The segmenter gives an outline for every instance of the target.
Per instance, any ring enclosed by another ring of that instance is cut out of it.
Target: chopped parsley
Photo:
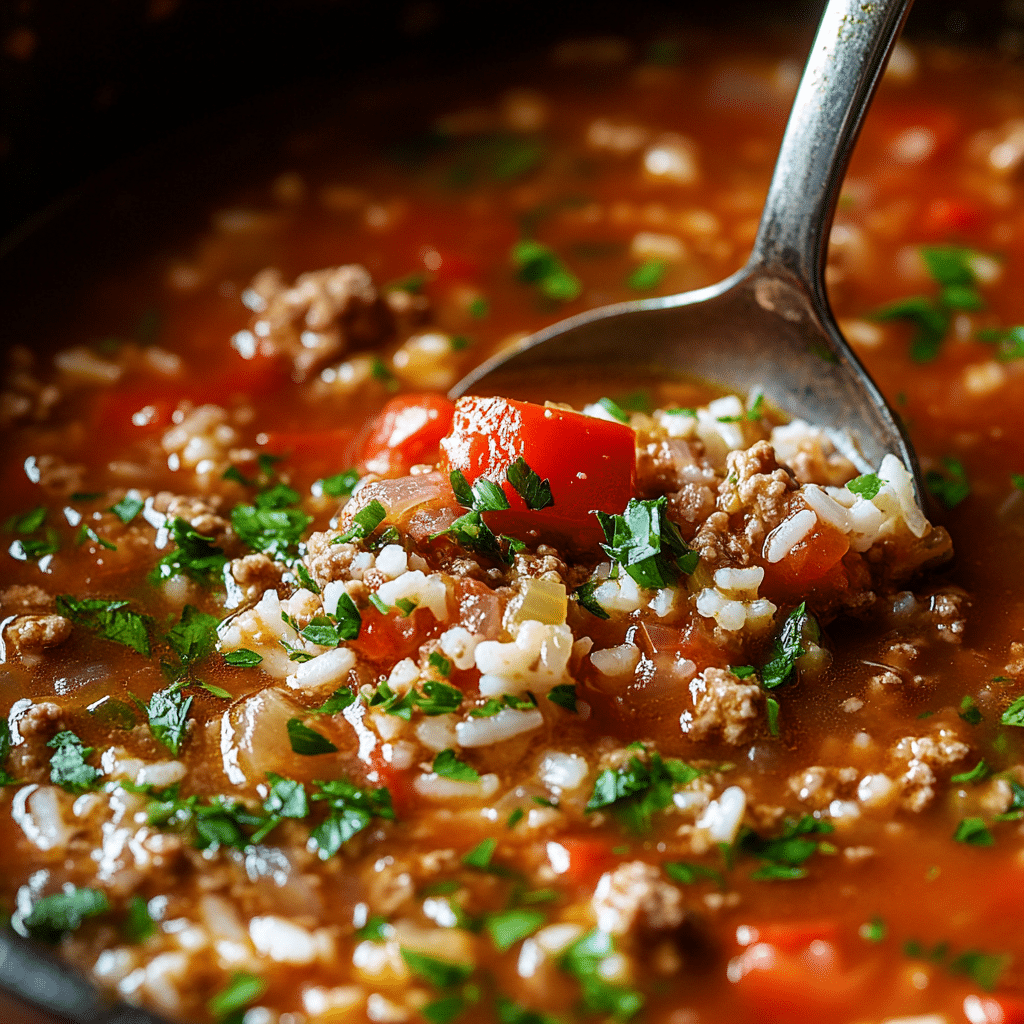
[[[142,511],[145,506],[145,502],[139,498],[128,494],[118,502],[111,506],[108,510],[117,516],[123,524],[128,524]]]
[[[301,630],[299,635],[308,642],[319,646],[330,647],[336,647],[342,642],[337,625],[326,616],[321,615],[313,617],[307,625]]]
[[[315,494],[318,487],[320,493],[335,497],[346,497],[351,496],[360,478],[360,472],[355,468],[319,480],[313,485]]]
[[[127,609],[128,602],[124,600],[76,599],[69,595],[57,595],[56,608],[59,614],[104,639],[126,646],[147,657],[150,655],[150,643],[147,627],[150,619]]]
[[[1024,357],[1024,325],[1018,325],[1005,329],[995,329],[978,331],[977,336],[979,340],[995,345],[995,358],[1000,361],[1010,361]]]
[[[877,496],[883,485],[883,480],[873,473],[859,475],[845,485],[848,490],[866,500],[870,500]]]
[[[11,738],[9,722],[6,718],[0,718],[0,766],[6,765],[9,756],[11,744]],[[19,781],[12,776],[5,768],[0,767],[0,787],[19,784]]]
[[[212,652],[216,644],[219,621],[216,617],[201,612],[192,605],[186,605],[183,609],[179,622],[169,630],[165,638],[175,656],[175,661],[161,662],[165,673],[172,681],[179,681],[185,678],[191,678],[195,665]]]
[[[697,566],[699,554],[689,548],[675,524],[666,516],[667,498],[663,496],[653,500],[630,499],[623,515],[610,515],[601,511],[595,512],[605,534],[607,543],[601,545],[603,549],[613,561],[621,565],[640,587],[658,589],[674,584],[681,574],[691,574]]]
[[[725,884],[723,875],[718,871],[704,865],[681,862],[667,862],[663,864],[663,869],[670,879],[680,884],[689,885],[705,880],[711,880],[721,887]]]
[[[445,678],[449,677],[452,667],[450,660],[437,651],[432,651],[428,657],[428,665],[440,675]]]
[[[882,942],[886,938],[887,932],[887,926],[884,920],[879,917],[875,917],[870,921],[863,924],[859,927],[858,932],[859,936],[866,941],[877,944]]]
[[[919,941],[912,939],[904,943],[903,952],[909,958],[926,960],[939,965],[944,965],[947,971],[954,976],[966,976],[985,991],[991,991],[996,988],[1003,973],[1014,959],[1008,954],[987,953],[976,949],[966,950],[950,958],[949,944],[943,941],[928,949]]]
[[[598,618],[606,620],[610,618],[609,614],[597,600],[595,593],[598,583],[594,581],[589,581],[576,588],[573,592],[573,596],[581,607]]]
[[[167,526],[175,548],[157,562],[149,576],[150,582],[159,583],[179,575],[184,575],[203,585],[208,585],[222,576],[227,559],[222,549],[214,543],[214,538],[202,535],[185,519],[177,517]]]
[[[978,311],[985,308],[985,303],[977,289],[977,278],[970,264],[977,254],[967,248],[952,246],[926,246],[920,248],[920,254],[932,278],[940,287],[939,296],[915,296],[894,302],[877,311],[874,315],[877,320],[903,320],[912,324],[916,330],[911,342],[910,355],[915,362],[930,362],[937,357],[952,322],[954,313],[959,310]]]
[[[575,684],[558,684],[549,691],[546,698],[553,703],[572,713],[577,713],[577,694]]]
[[[1004,725],[1020,727],[1024,727],[1024,696],[1018,698],[1002,713],[1000,721]]]
[[[506,478],[530,510],[537,511],[554,505],[549,479],[543,479],[528,465],[523,457],[519,456],[506,470]]]
[[[424,682],[420,693],[414,694],[415,705],[424,715],[435,716],[454,712],[461,706],[463,699],[462,691],[444,682],[428,680]]]
[[[511,258],[518,280],[535,285],[544,297],[557,301],[571,301],[582,295],[582,283],[562,262],[553,250],[532,239],[522,239],[513,246]]]
[[[260,503],[265,495],[258,495],[255,505],[238,505],[232,510],[231,517],[232,526],[239,538],[248,546],[254,550],[267,553],[273,560],[293,565],[297,558],[298,545],[302,535],[313,518],[297,508],[281,507]]]
[[[124,919],[121,930],[126,941],[135,944],[141,943],[156,932],[156,924],[150,913],[146,900],[140,896],[134,895],[128,902]]]
[[[958,714],[961,719],[971,725],[979,725],[983,720],[983,716],[973,696],[967,694],[962,699],[959,707]]]
[[[258,666],[263,660],[262,655],[246,648],[242,648],[223,655],[224,661],[230,666],[248,668]]]
[[[674,788],[688,784],[702,775],[701,771],[677,759],[663,759],[656,751],[650,753],[646,763],[634,754],[626,765],[620,768],[606,768],[597,777],[593,792],[585,808],[587,813],[608,808],[631,833],[640,834],[650,831],[652,814],[671,805]]]
[[[515,908],[489,915],[484,920],[484,927],[490,936],[495,947],[501,952],[506,952],[517,943],[535,933],[545,922],[546,916],[543,912],[524,908]]]
[[[376,708],[384,713],[410,721],[415,701],[415,692],[411,690],[400,694],[393,690],[386,679],[381,678],[378,683],[376,689],[371,693],[367,702],[369,707]]]
[[[625,410],[616,402],[612,399],[608,397],[602,397],[597,400],[596,404],[616,420],[624,424],[628,424],[629,417]]]
[[[332,543],[346,543],[354,540],[366,538],[376,530],[387,516],[387,510],[378,500],[373,499],[354,515],[348,529],[332,540]]]
[[[744,829],[738,840],[738,846],[744,852],[760,859],[763,864],[749,875],[752,880],[793,880],[806,877],[808,871],[802,866],[812,855],[820,850],[823,844],[811,836],[832,834],[834,827],[830,822],[817,820],[812,815],[804,815],[798,819],[786,818],[781,834],[775,837],[765,838],[750,829]]]
[[[941,463],[942,469],[929,469],[925,475],[925,483],[930,493],[947,509],[953,509],[967,498],[971,492],[971,487],[963,464],[958,460],[951,457],[944,457]]]
[[[953,836],[954,840],[967,845],[988,847],[994,845],[995,840],[984,819],[977,817],[970,817],[961,820]]]
[[[207,1008],[215,1018],[228,1024],[226,1019],[244,1010],[257,1000],[266,991],[267,983],[263,978],[248,972],[240,971],[234,973],[226,986],[208,1001]]]
[[[13,924],[22,926],[17,930],[34,938],[54,945],[62,936],[79,928],[86,919],[104,914],[110,910],[110,904],[106,895],[99,890],[86,887],[78,888],[71,886],[63,892],[44,897],[36,902],[29,913],[20,919],[16,914]]]
[[[483,840],[461,858],[461,862],[465,865],[472,868],[485,871],[490,867],[492,858],[498,844],[497,839],[490,837]]]
[[[192,696],[186,697],[178,687],[172,686],[153,694],[148,703],[142,706],[148,717],[149,725],[155,739],[162,744],[176,757],[179,753],[188,729],[188,713],[193,702]]]
[[[74,794],[80,794],[97,788],[103,773],[98,769],[88,764],[86,760],[93,752],[94,748],[84,746],[78,736],[73,731],[61,730],[46,745],[55,751],[50,760],[50,778],[51,782]]]
[[[644,1004],[644,997],[640,992],[606,981],[602,974],[602,964],[616,953],[612,935],[595,928],[576,941],[559,958],[559,967],[577,980],[580,986],[583,1006],[586,1010],[610,1015],[615,1022],[627,1021],[638,1013]]]
[[[340,687],[319,707],[313,710],[319,714],[339,714],[354,703],[357,699],[354,693],[346,687]]]
[[[436,755],[432,765],[432,771],[438,776],[461,782],[480,782],[480,775],[472,766],[458,759],[453,750],[449,748],[441,751]]]
[[[820,639],[820,629],[815,618],[806,611],[806,602],[801,602],[787,617],[774,643],[772,657],[763,667],[761,673],[761,681],[764,688],[770,690],[785,684],[793,674],[797,662],[806,652],[803,644],[805,640],[815,643]]]
[[[664,278],[668,265],[664,259],[649,259],[642,263],[629,274],[626,281],[627,287],[636,291],[648,291],[657,288]]]
[[[390,792],[385,786],[372,790],[363,790],[345,779],[315,782],[319,791],[312,796],[312,800],[326,802],[329,812],[327,818],[311,832],[311,840],[317,849],[320,859],[326,860],[338,852],[347,840],[367,827],[374,817],[389,820],[395,819]]]
[[[463,473],[456,469],[449,474],[451,486],[457,500],[462,506],[479,512],[507,510],[511,507],[501,487],[484,477],[480,477],[471,486]]]
[[[513,554],[526,546],[521,541],[505,535],[496,536],[487,525],[478,511],[470,511],[451,523],[447,529],[431,535],[430,540],[447,535],[464,548],[505,564],[511,564]]]
[[[45,506],[39,506],[26,512],[13,515],[5,521],[4,528],[6,532],[21,535],[31,534],[40,529],[46,520],[47,510]]]
[[[285,723],[292,751],[297,754],[305,756],[314,756],[337,752],[337,746],[322,734],[306,725],[298,718],[291,718]]]
[[[779,727],[778,723],[780,711],[780,704],[776,699],[769,696],[766,699],[766,717],[770,735],[775,737],[779,736]]]

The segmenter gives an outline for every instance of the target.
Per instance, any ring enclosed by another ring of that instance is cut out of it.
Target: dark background
[[[96,172],[192,123],[294,84],[327,79],[341,82],[371,68],[453,65],[568,35],[665,28],[677,23],[791,22],[797,32],[814,25],[822,0],[732,0],[727,3],[543,0],[161,0],[0,0],[0,237]],[[938,33],[1021,49],[1024,0],[919,0],[909,28],[918,35]]]

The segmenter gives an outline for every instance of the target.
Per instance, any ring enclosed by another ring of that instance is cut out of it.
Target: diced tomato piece
[[[805,1024],[843,1017],[861,1002],[871,978],[872,968],[867,964],[852,970],[844,965],[831,926],[820,922],[794,924],[754,926],[749,931],[758,935],[728,966],[728,976],[737,993],[750,1008],[758,1021],[764,1024]],[[767,941],[770,935],[777,941]]]
[[[500,398],[469,397],[458,401],[451,433],[441,442],[441,468],[446,474],[459,469],[470,484],[483,477],[501,486],[510,504],[510,510],[486,513],[487,523],[500,532],[557,533],[582,546],[592,546],[605,539],[593,510],[620,514],[635,492],[636,464],[634,431],[627,425],[587,416],[581,413]],[[549,480],[554,505],[532,511],[505,476],[511,464],[521,457],[540,478]]]
[[[963,1012],[970,1024],[1024,1024],[1024,1002],[1021,998],[1009,996],[978,995],[970,994],[963,1001]]]
[[[776,562],[765,562],[765,577],[762,590],[768,596],[779,593],[789,594],[795,589],[803,591],[822,580],[839,564],[849,548],[849,540],[841,530],[819,521],[807,536],[796,544],[782,559]],[[765,544],[766,552],[771,539],[770,534]]]
[[[568,868],[562,876],[571,884],[585,888],[592,888],[603,873],[615,865],[616,857],[611,851],[608,839],[593,837],[571,837],[559,839],[559,845],[568,852]]]
[[[399,820],[406,815],[413,806],[415,795],[412,782],[413,770],[396,768],[386,757],[381,745],[379,743],[369,754],[370,767],[377,774],[379,781],[377,785],[385,786],[389,790],[394,811]]]
[[[813,941],[820,941],[836,944],[839,938],[840,930],[837,922],[829,920],[811,920],[813,921],[771,922],[762,924],[741,926],[736,930],[737,941],[745,947],[760,942],[767,943],[788,954],[794,954],[806,949]]]
[[[922,236],[929,239],[944,239],[951,235],[962,235],[978,229],[982,225],[984,217],[982,210],[978,205],[965,200],[939,197],[930,201],[922,213],[920,229]]]
[[[362,624],[358,638],[349,643],[367,661],[391,663],[413,655],[424,641],[439,631],[433,613],[424,608],[416,608],[406,617],[399,609],[390,609],[387,615],[372,607],[362,611]]]
[[[196,404],[223,404],[234,395],[258,396],[272,390],[286,378],[280,359],[257,354],[251,359],[244,359],[232,351],[210,374],[200,380],[180,381],[147,381],[117,389],[107,389],[100,394],[92,412],[95,431],[105,437],[128,438],[144,432],[164,430],[171,424],[174,411],[183,400]]]
[[[451,401],[442,395],[428,393],[397,396],[389,401],[372,423],[369,432],[359,449],[358,460],[365,470],[384,476],[401,476],[412,466],[425,461],[433,461],[440,441],[450,430],[455,408]]]

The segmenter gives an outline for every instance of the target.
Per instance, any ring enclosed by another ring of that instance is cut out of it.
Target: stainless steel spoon
[[[553,325],[483,363],[451,389],[452,398],[471,392],[494,394],[503,377],[584,366],[612,379],[617,369],[628,374],[638,370],[691,375],[744,395],[757,388],[777,408],[822,427],[836,446],[863,472],[874,471],[886,453],[893,453],[913,472],[919,503],[924,495],[916,456],[896,417],[842,336],[829,307],[824,285],[826,243],[842,181],[861,124],[912,0],[831,0],[823,15],[791,111],[750,258],[741,270],[716,285],[672,296],[617,304],[588,311]]]

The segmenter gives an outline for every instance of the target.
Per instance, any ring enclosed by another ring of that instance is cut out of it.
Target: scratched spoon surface
[[[912,0],[830,0],[823,14],[788,121],[751,256],[743,268],[717,285],[671,296],[622,303],[595,309],[554,324],[483,363],[450,391],[453,398],[469,393],[496,393],[505,377],[583,368],[611,379],[643,370],[696,377],[742,395],[758,389],[777,408],[822,427],[839,450],[862,472],[875,471],[886,454],[894,454],[913,473],[919,502],[924,498],[916,456],[896,417],[838,329],[823,286],[826,245],[842,180],[865,114]]]

